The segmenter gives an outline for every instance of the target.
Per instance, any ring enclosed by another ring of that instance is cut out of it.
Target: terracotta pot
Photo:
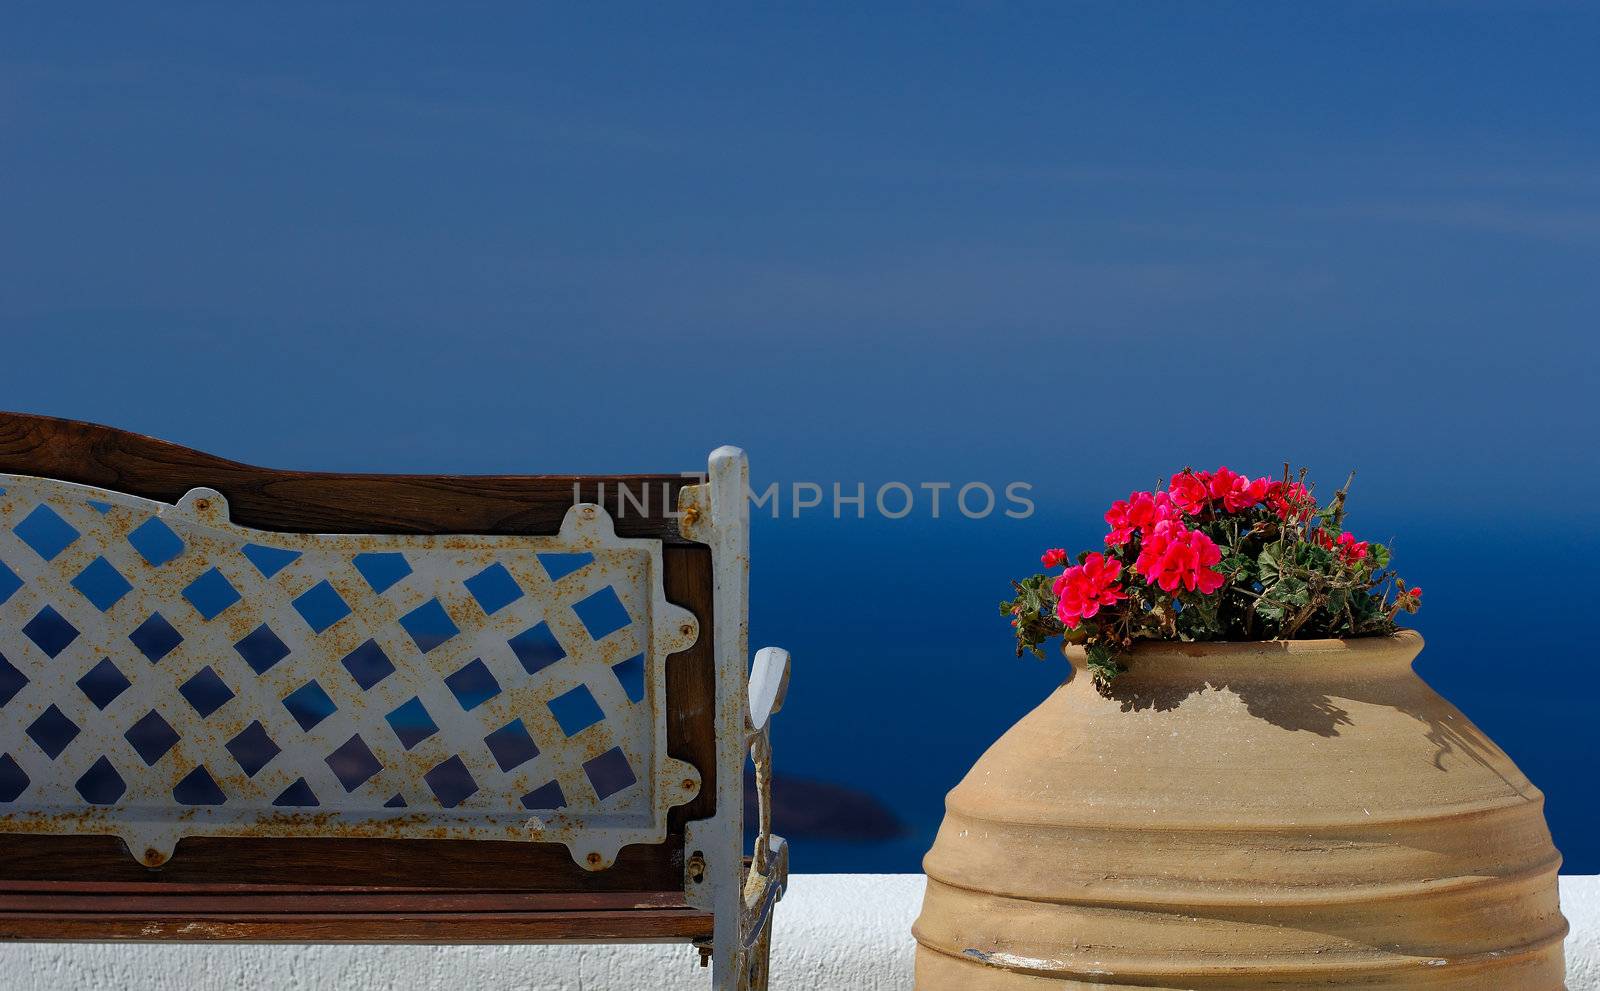
[[[1231,644],[1143,644],[1131,654],[1127,671],[1104,693],[1092,683],[1081,650],[1068,648],[1075,675],[992,746],[947,798],[947,816],[924,863],[929,886],[918,923],[917,986],[921,991],[1129,987],[1171,989],[1357,988],[1549,991],[1563,987],[1563,919],[1558,906],[1556,852],[1542,815],[1543,797],[1501,750],[1410,670],[1423,640],[1405,631],[1388,638]]]

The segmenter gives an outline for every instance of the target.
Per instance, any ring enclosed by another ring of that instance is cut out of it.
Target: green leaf
[[[1281,622],[1285,617],[1284,607],[1279,603],[1267,598],[1262,598],[1255,603],[1256,615],[1263,619],[1274,622]]]
[[[1329,592],[1325,609],[1328,613],[1336,615],[1344,610],[1348,599],[1348,593],[1346,589],[1340,588]]]
[[[1120,670],[1113,651],[1104,643],[1096,642],[1088,645],[1085,652],[1088,665],[1096,680],[1103,683],[1108,683],[1116,677]]]
[[[1230,553],[1218,564],[1217,570],[1231,580],[1247,576],[1251,563],[1246,556],[1236,553]]]
[[[1305,581],[1295,577],[1285,577],[1278,582],[1274,589],[1273,598],[1283,602],[1288,605],[1301,608],[1307,605],[1310,599],[1309,587]]]

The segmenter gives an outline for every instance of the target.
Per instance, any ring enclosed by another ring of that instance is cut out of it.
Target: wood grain
[[[564,845],[500,841],[404,839],[190,837],[180,840],[170,862],[154,870],[137,863],[117,837],[9,834],[0,841],[0,891],[17,881],[101,881],[135,885],[149,882],[172,890],[203,884],[270,885],[312,877],[328,887],[363,886],[411,889],[476,889],[532,892],[656,890],[682,890],[682,836],[657,844],[625,846],[612,869],[590,873],[577,865]]]
[[[416,475],[329,473],[273,470],[235,462],[142,435],[86,422],[0,411],[0,470],[97,486],[170,503],[198,485],[217,489],[227,498],[232,519],[245,527],[286,532],[369,533],[551,534],[557,532],[565,512],[576,501],[601,502],[615,518],[618,535],[684,543],[675,519],[667,514],[676,507],[678,490],[696,480],[679,474],[595,475]],[[633,495],[633,501],[619,496],[619,485]]]
[[[254,914],[164,912],[159,914],[112,912],[82,913],[0,913],[0,941],[133,941],[291,943],[388,943],[463,944],[671,942],[709,939],[713,930],[712,916],[699,910],[650,908],[601,911],[491,912],[420,912],[403,910],[365,914],[305,914],[267,918]]]
[[[664,587],[667,600],[694,612],[699,622],[700,637],[691,648],[668,658],[666,669],[668,755],[687,761],[701,772],[701,788],[692,801],[669,811],[669,833],[681,837],[683,822],[710,817],[716,814],[717,775],[716,678],[712,606],[712,563],[709,548],[700,545],[664,548]]]

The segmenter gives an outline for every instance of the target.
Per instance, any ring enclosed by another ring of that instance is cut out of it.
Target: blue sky
[[[1023,475],[1056,485],[1089,467],[1115,492],[1179,463],[1305,461],[1333,474],[1357,462],[1373,492],[1411,507],[1493,474],[1463,509],[1534,509],[1558,484],[1593,484],[1595,465],[1569,442],[1588,425],[1600,221],[1594,16],[1576,5],[1107,6],[661,11],[613,7],[580,15],[467,6],[432,12],[290,4],[251,14],[200,5],[13,10],[0,44],[1,317],[12,342],[7,404],[111,420],[256,460],[291,464],[491,470],[688,464],[723,439],[744,443],[773,477]]]
[[[749,448],[759,481],[1031,481],[1042,515],[1024,523],[815,525],[758,524],[757,613],[769,628],[855,669],[886,656],[861,617],[963,616],[990,625],[994,598],[1043,544],[1092,541],[1100,506],[1187,463],[1266,472],[1289,459],[1331,483],[1358,467],[1356,518],[1376,535],[1428,531],[1412,574],[1454,596],[1459,625],[1426,633],[1470,640],[1472,615],[1503,614],[1506,586],[1474,577],[1486,569],[1545,576],[1600,539],[1585,498],[1600,481],[1592,446],[1600,249],[1600,15],[1578,3],[1354,3],[1336,5],[1226,4],[543,8],[336,4],[17,6],[0,32],[0,406],[109,422],[237,458],[282,467],[500,472],[693,468],[724,441]],[[993,691],[1009,700],[967,731],[967,751],[1004,725],[1042,676],[1003,673]],[[1534,707],[1598,694],[1593,676],[1578,691],[1525,682],[1513,699]],[[809,632],[794,614],[807,604],[854,641]],[[862,577],[846,594],[816,586],[838,570]],[[1470,546],[1484,538],[1508,559],[1496,564]],[[1536,735],[1515,756],[1548,749]]]

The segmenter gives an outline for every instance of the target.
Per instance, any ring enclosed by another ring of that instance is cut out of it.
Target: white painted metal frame
[[[713,639],[717,677],[717,816],[686,824],[686,889],[690,903],[713,913],[715,931],[710,949],[714,987],[720,991],[765,990],[773,908],[787,884],[788,858],[786,842],[771,834],[770,716],[780,710],[788,687],[789,655],[770,647],[759,652],[753,672],[747,678],[749,553],[748,462],[742,449],[724,446],[711,453],[707,483],[682,489],[680,529],[686,537],[709,545],[713,559],[714,595]],[[743,769],[749,756],[754,756],[762,822],[749,869],[743,863]]]

